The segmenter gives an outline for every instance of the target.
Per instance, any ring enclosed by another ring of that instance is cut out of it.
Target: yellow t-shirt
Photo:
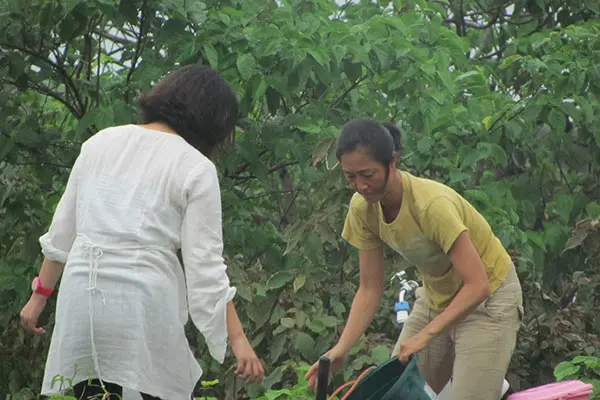
[[[506,278],[511,260],[500,241],[493,233],[488,223],[472,205],[451,188],[440,183],[427,179],[416,177],[402,170],[403,196],[400,210],[395,220],[390,223],[385,222],[380,203],[369,204],[360,194],[355,193],[351,200],[342,235],[349,243],[360,250],[367,250],[379,247],[385,243],[418,268],[423,281],[424,292],[431,308],[438,310],[444,309],[452,300],[463,285],[461,277],[452,266],[448,253],[452,245],[462,232],[467,231],[485,266],[491,292],[495,291]]]

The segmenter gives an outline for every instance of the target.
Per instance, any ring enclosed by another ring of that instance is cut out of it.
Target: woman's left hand
[[[235,374],[247,383],[261,382],[264,376],[264,370],[257,356],[245,335],[242,334],[230,339],[232,350],[238,362],[237,368]]]
[[[399,351],[397,355],[400,361],[406,364],[409,360],[409,356],[418,352],[424,348],[428,344],[431,339],[429,335],[426,332],[422,331],[415,335],[405,340],[400,344]]]

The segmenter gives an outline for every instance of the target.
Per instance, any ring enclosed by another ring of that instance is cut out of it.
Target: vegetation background
[[[554,367],[577,356],[600,356],[600,255],[600,33],[599,0],[415,0],[334,2],[330,0],[0,0],[0,398],[37,398],[50,336],[33,337],[20,330],[18,313],[30,294],[30,283],[40,267],[39,237],[47,228],[81,143],[105,126],[136,122],[135,96],[177,65],[204,63],[218,70],[238,92],[242,109],[232,150],[222,154],[217,163],[222,183],[226,256],[233,284],[237,285],[239,313],[268,373],[263,385],[244,386],[234,380],[231,355],[222,366],[211,360],[201,337],[190,325],[189,339],[206,372],[204,379],[220,379],[210,394],[219,398],[255,398],[266,392],[272,400],[297,384],[297,369],[329,348],[340,334],[358,282],[357,253],[339,238],[351,192],[340,173],[332,149],[341,124],[360,115],[397,122],[402,131],[405,150],[399,167],[450,185],[466,197],[483,213],[515,260],[524,290],[526,313],[508,378],[515,390],[554,381]],[[393,322],[394,287],[390,285],[380,312],[336,382],[355,376],[366,366],[387,358],[396,334]],[[407,267],[400,257],[389,254],[387,274]],[[51,332],[54,309],[52,301],[41,319]],[[591,380],[600,378],[591,363],[584,375]],[[571,363],[563,374],[584,372]]]

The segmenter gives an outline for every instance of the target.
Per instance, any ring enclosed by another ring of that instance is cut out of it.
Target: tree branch
[[[137,66],[138,60],[141,54],[145,32],[144,28],[145,28],[146,15],[145,12],[145,1],[144,1],[141,8],[140,13],[139,33],[138,33],[136,46],[133,58],[131,62],[131,66],[128,72],[126,79],[126,83],[125,102],[129,104],[131,90],[130,85],[131,79],[135,70]]]
[[[490,59],[496,56],[501,56],[504,52],[508,46],[508,44],[505,44],[496,51],[490,54],[480,56],[476,59],[481,60]]]
[[[559,160],[557,155],[555,153],[555,160],[556,164],[558,167],[560,174],[565,182],[569,190],[570,194],[573,194],[573,188],[570,183],[562,168],[560,160]]]
[[[300,193],[300,189],[293,189],[291,190],[295,193],[294,194],[289,203],[285,211],[281,217],[280,220],[279,227],[278,225],[278,230],[280,230],[283,223],[285,221],[295,202],[299,193]]]
[[[451,18],[444,20],[444,23],[452,23],[458,26],[457,27],[457,28],[462,26],[466,28],[467,27],[475,29],[483,30],[488,29],[496,24],[498,18],[497,16],[485,24],[478,24],[474,22],[465,20],[463,21],[458,21],[456,17]]]
[[[13,162],[9,163],[12,165],[23,166],[46,166],[64,169],[72,169],[72,166],[59,164],[50,162],[45,162],[43,161],[39,163],[25,163]]]
[[[244,181],[250,180],[256,177],[252,175],[246,176],[240,176],[242,173],[247,171],[250,166],[249,162],[240,166],[233,172],[226,175],[228,178],[233,179]],[[291,162],[280,163],[275,165],[271,167],[267,170],[267,174],[271,174],[284,168],[292,165],[296,165],[299,163],[296,161],[289,161]],[[259,156],[267,152],[263,151]]]
[[[58,92],[54,91],[49,88],[39,85],[33,85],[32,87],[37,91],[41,93],[51,97],[63,104],[72,114],[78,118],[78,119],[82,117],[77,109],[64,98]]]
[[[257,199],[266,197],[279,194],[287,194],[296,191],[293,189],[289,190],[285,190],[268,192],[267,192],[251,196],[243,196],[243,199],[246,200]]]
[[[363,75],[363,76],[355,81],[339,98],[333,101],[330,107],[331,108],[337,107],[343,102],[350,92],[354,89],[361,83],[368,78],[368,75]]]
[[[129,45],[135,43],[124,38],[121,38],[115,35],[113,35],[107,32],[96,32],[103,37],[112,41],[113,42],[125,45]]]
[[[71,105],[67,108],[79,119],[82,117],[85,111],[84,106],[78,91],[72,79],[67,74],[63,67],[44,56],[29,49],[13,44],[4,42],[0,42],[0,46],[19,51],[39,59],[52,67],[57,73],[63,77],[63,82],[72,92],[79,109],[75,105]],[[66,100],[63,100],[62,103],[66,105]]]

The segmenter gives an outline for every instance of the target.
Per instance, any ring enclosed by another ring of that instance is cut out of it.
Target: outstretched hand
[[[327,356],[330,360],[329,374],[332,374],[340,368],[343,364],[347,358],[347,354],[334,347],[323,355]],[[306,372],[305,378],[308,382],[309,388],[313,388],[316,386],[319,366],[319,362],[317,360],[311,367],[307,373]]]

